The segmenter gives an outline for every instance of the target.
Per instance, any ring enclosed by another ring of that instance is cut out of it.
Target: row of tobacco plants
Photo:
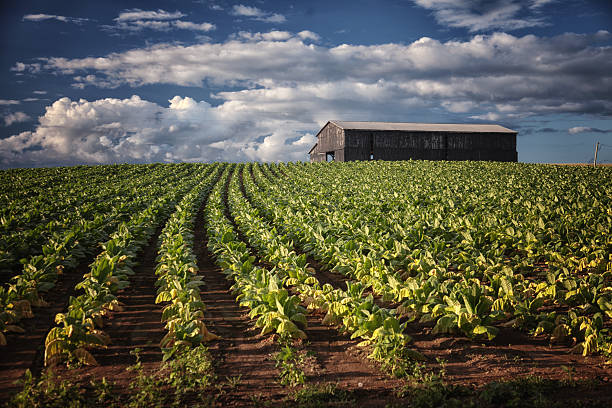
[[[502,326],[511,326],[539,335],[548,336],[551,342],[572,345],[575,351],[585,355],[595,353],[611,354],[610,320],[612,313],[612,175],[611,169],[475,162],[408,162],[362,162],[339,164],[282,164],[278,166],[252,166],[250,173],[259,189],[258,206],[275,227],[284,232],[302,249],[337,273],[366,286],[386,301],[395,302],[397,313],[426,324],[433,323],[433,333],[460,333],[475,339],[495,337]]]
[[[99,243],[106,241],[124,224],[130,222],[134,215],[146,210],[150,203],[166,191],[166,186],[176,185],[195,175],[198,168],[190,165],[166,166],[158,165],[132,166],[108,166],[47,169],[52,184],[42,182],[23,189],[5,185],[4,195],[0,198],[9,202],[0,221],[10,226],[12,232],[3,232],[0,239],[0,275],[3,279],[0,288],[0,345],[7,344],[6,332],[24,332],[19,323],[21,319],[35,317],[33,307],[45,307],[44,293],[54,288],[60,275],[71,272],[80,263],[97,252]],[[43,170],[32,171],[32,177],[25,177],[28,173],[23,170],[8,171],[9,180],[16,179],[27,185],[35,183],[30,179]],[[65,173],[65,178],[55,174],[61,170]],[[22,258],[15,264],[15,257]],[[25,221],[21,220],[25,213]],[[19,248],[15,247],[17,241]]]

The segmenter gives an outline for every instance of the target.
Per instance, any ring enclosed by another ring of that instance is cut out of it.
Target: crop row
[[[119,225],[116,232],[112,234],[110,239],[102,245],[103,251],[96,257],[89,272],[84,275],[82,281],[76,285],[76,289],[84,291],[80,296],[70,298],[67,313],[58,313],[55,319],[58,326],[51,329],[45,341],[45,365],[51,365],[63,360],[76,359],[85,364],[96,364],[95,359],[87,349],[106,345],[110,340],[102,330],[104,316],[114,310],[121,309],[117,294],[129,285],[129,277],[134,273],[132,268],[137,261],[138,252],[146,245],[154,231],[176,206],[183,196],[192,190],[193,186],[197,183],[198,177],[181,179],[176,185],[159,186],[165,192],[149,202],[147,207],[142,212],[136,213],[130,220]]]
[[[54,287],[59,275],[71,269],[89,254],[94,252],[99,243],[107,239],[110,233],[136,213],[146,208],[151,201],[164,191],[164,187],[157,182],[145,184],[137,188],[124,189],[125,193],[130,192],[121,202],[115,201],[116,205],[109,205],[107,209],[97,214],[90,220],[81,220],[61,234],[55,234],[43,247],[43,253],[23,260],[23,271],[12,278],[6,287],[0,287],[0,344],[4,344],[6,340],[4,333],[11,331],[22,331],[16,324],[23,318],[33,317],[31,306],[45,306],[40,292],[45,292]],[[182,166],[156,174],[156,178],[165,177],[165,182],[173,185],[194,172],[195,168]],[[108,185],[99,186],[99,190],[110,189]]]
[[[423,322],[434,321],[434,332],[461,332],[471,337],[495,337],[500,324],[531,330],[536,334],[547,333],[553,342],[577,342],[576,350],[586,354],[598,351],[610,353],[610,338],[606,323],[611,316],[612,230],[608,173],[581,172],[582,181],[571,172],[552,168],[551,174],[542,174],[546,167],[516,166],[498,164],[405,162],[391,163],[304,166],[299,164],[277,166],[280,178],[265,167],[253,169],[259,184],[265,190],[262,201],[266,215],[287,230],[300,246],[338,272],[363,282],[386,299],[401,302],[400,311]],[[589,177],[603,176],[604,182],[598,181],[588,190]],[[535,176],[545,181],[540,189],[534,189]]]

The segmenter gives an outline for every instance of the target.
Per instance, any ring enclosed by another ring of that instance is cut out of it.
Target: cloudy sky
[[[320,127],[332,119],[450,123],[498,123],[518,131],[519,162],[586,162],[593,159],[594,144],[601,141],[600,160],[612,163],[612,4],[607,0],[411,0],[207,1],[90,1],[6,0],[0,6],[0,168],[124,162],[185,161],[304,161]]]

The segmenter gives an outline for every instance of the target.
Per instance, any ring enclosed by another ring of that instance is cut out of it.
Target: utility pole
[[[595,148],[595,152],[593,166],[596,167],[597,163],[597,158],[598,152],[599,142],[597,142]]]

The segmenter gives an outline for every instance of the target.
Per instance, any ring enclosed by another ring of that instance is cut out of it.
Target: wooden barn
[[[495,124],[439,124],[417,123],[329,121],[317,134],[317,142],[309,152],[311,162],[332,161],[377,160],[405,160],[412,159],[435,160],[470,160],[516,162],[518,158],[516,147],[517,132]]]

